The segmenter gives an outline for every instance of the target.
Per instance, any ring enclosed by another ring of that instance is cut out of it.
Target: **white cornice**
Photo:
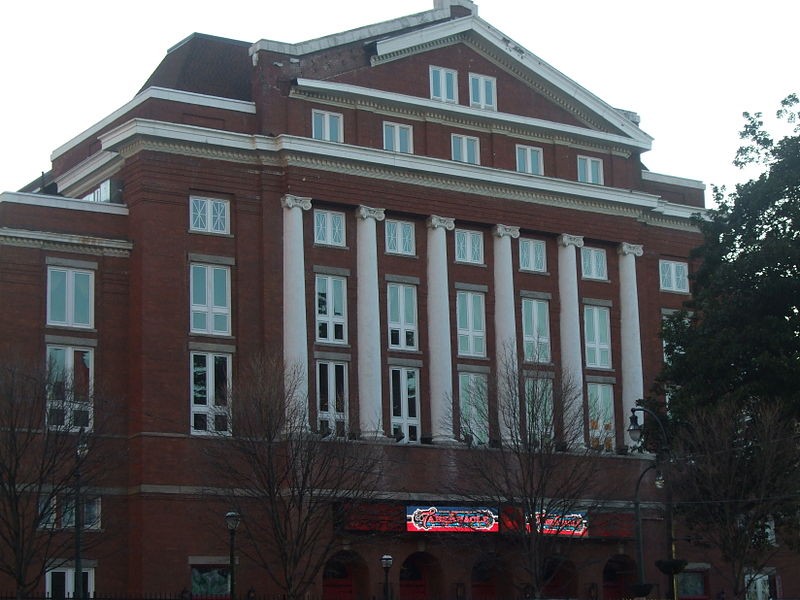
[[[141,92],[130,101],[91,127],[53,151],[50,157],[53,161],[74,147],[93,136],[123,115],[150,99],[159,99],[199,106],[203,106],[252,114],[256,112],[255,103],[189,92],[157,87],[149,87]]]
[[[0,203],[6,202],[60,209],[102,213],[127,216],[129,212],[127,206],[116,204],[92,202],[91,201],[79,199],[28,193],[10,192],[5,192],[0,195]]]
[[[657,173],[644,170],[642,172],[642,179],[648,181],[691,188],[701,190],[706,190],[706,185],[701,181]]]
[[[424,98],[394,93],[348,84],[306,79],[298,79],[294,89],[332,94],[366,102],[383,102],[387,104],[396,104],[429,112],[455,116],[489,124],[502,124],[508,127],[518,127],[541,131],[555,132],[561,136],[599,141],[618,146],[643,150],[649,150],[651,145],[628,137],[589,129],[572,125],[498,112],[439,102]]]
[[[116,153],[102,151],[91,156],[68,171],[55,179],[58,191],[66,196],[80,197],[105,180],[109,178],[122,167],[122,158]]]
[[[125,257],[129,256],[134,244],[128,241],[90,236],[8,228],[0,228],[0,245],[5,245],[21,247],[39,248],[84,254]]]

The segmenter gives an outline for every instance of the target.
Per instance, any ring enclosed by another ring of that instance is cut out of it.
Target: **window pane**
[[[318,388],[319,411],[326,412],[329,410],[329,404],[328,400],[329,396],[328,379],[328,363],[318,363]]]
[[[206,267],[198,265],[192,265],[192,295],[191,302],[195,305],[207,305],[206,292]]]
[[[411,286],[404,286],[404,306],[405,312],[404,319],[406,325],[416,325],[415,310],[415,288]]]
[[[451,101],[455,101],[455,73],[446,70],[445,75],[445,80],[446,100]]]
[[[393,252],[398,252],[397,241],[397,222],[393,221],[386,221],[385,232],[386,230],[386,238],[387,250]]]
[[[402,126],[398,128],[399,141],[398,148],[401,152],[410,152],[411,147],[410,140],[410,128]]]
[[[90,326],[91,316],[91,282],[92,276],[88,273],[76,273],[74,275],[74,316],[73,320],[74,324]]]
[[[392,408],[392,415],[395,417],[402,417],[402,407],[401,384],[401,369],[392,369],[390,374],[391,380]]]
[[[67,319],[66,308],[66,283],[67,273],[64,271],[50,269],[49,273],[50,281],[49,280],[50,293],[49,298],[50,302],[49,309],[50,309],[49,318],[51,322],[65,323]]]
[[[432,94],[433,98],[442,98],[441,71],[440,69],[432,69],[431,72]]]
[[[194,354],[192,362],[193,378],[193,404],[198,405],[207,405],[207,369],[206,365],[207,359],[206,355],[200,354]]]
[[[214,400],[216,406],[227,406],[228,392],[228,358],[225,356],[214,356],[214,387],[215,385]]]
[[[219,268],[213,268],[213,287],[214,301],[213,303],[215,307],[227,307],[228,303],[227,286],[227,269]]]

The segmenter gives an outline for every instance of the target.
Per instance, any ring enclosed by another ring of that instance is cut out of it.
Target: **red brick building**
[[[640,158],[652,145],[634,113],[613,108],[479,18],[469,0],[437,0],[430,11],[298,44],[262,40],[252,44],[195,33],[172,48],[133,100],[53,152],[53,171],[21,192],[0,194],[0,355],[52,361],[102,387],[124,410],[119,449],[124,464],[96,494],[101,515],[85,535],[102,539],[85,557],[90,591],[143,593],[188,590],[210,570],[227,573],[227,530],[205,517],[210,481],[198,465],[207,436],[231,429],[208,390],[235,380],[247,357],[277,347],[287,362],[303,365],[313,430],[358,432],[402,464],[397,485],[380,491],[389,524],[314,581],[315,594],[352,598],[380,596],[383,577],[379,555],[393,554],[392,589],[399,598],[509,597],[516,588],[499,571],[480,567],[493,538],[405,532],[407,508],[455,504],[440,486],[440,469],[459,462],[469,450],[453,418],[464,406],[466,384],[487,381],[502,368],[501,349],[511,347],[527,367],[568,376],[581,389],[581,445],[603,447],[597,467],[619,482],[613,506],[623,525],[596,529],[578,547],[564,595],[575,598],[625,597],[636,563],[631,504],[637,479],[649,464],[647,456],[627,454],[629,408],[648,393],[664,359],[659,333],[663,313],[680,307],[689,294],[689,254],[700,238],[689,219],[705,207],[702,183],[646,171]],[[678,553],[688,559],[693,596],[707,598],[725,589],[710,573],[710,558],[688,545]],[[665,556],[664,524],[650,512],[643,525],[648,555]],[[242,560],[236,589],[272,592],[263,574]],[[54,595],[74,577],[68,561],[41,586]],[[655,506],[664,500],[646,477],[641,497]],[[667,595],[666,580],[647,559],[646,574]],[[495,425],[485,424],[487,442],[504,437]],[[204,373],[207,396],[199,397],[196,374]]]

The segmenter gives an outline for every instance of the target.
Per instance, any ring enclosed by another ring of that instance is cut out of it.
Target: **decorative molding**
[[[520,237],[520,228],[516,226],[512,226],[497,224],[493,229],[493,233],[496,237],[501,238],[507,236],[511,238],[516,239]]]
[[[133,243],[123,240],[118,240],[89,236],[4,228],[0,228],[0,245],[35,248],[53,251],[59,251],[92,255],[97,255],[128,258],[133,248]]]
[[[628,255],[634,255],[635,257],[639,257],[643,256],[643,245],[631,244],[626,242],[622,242],[618,248],[618,254],[623,256]]]
[[[287,209],[299,208],[304,211],[310,210],[312,205],[312,199],[309,197],[303,197],[287,194],[281,198],[281,206]]]
[[[376,221],[383,221],[385,217],[385,209],[381,208],[373,208],[362,205],[360,205],[356,210],[357,217],[363,220],[372,219]]]
[[[428,228],[431,229],[443,228],[447,231],[452,231],[455,227],[455,222],[454,218],[450,218],[433,215],[427,219],[426,223]]]
[[[570,246],[574,246],[577,248],[582,248],[584,244],[584,241],[582,236],[573,235],[569,234],[561,234],[558,238],[558,245],[566,247]]]
[[[69,210],[75,210],[89,212],[94,212],[126,216],[130,213],[127,206],[119,204],[103,203],[80,199],[29,193],[11,192],[0,193],[0,204],[5,202],[22,204],[34,207],[55,208]]]

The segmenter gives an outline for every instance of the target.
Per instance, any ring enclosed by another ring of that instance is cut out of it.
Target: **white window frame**
[[[543,150],[539,147],[516,144],[516,168],[517,172],[532,175],[543,176]]]
[[[472,230],[456,229],[454,233],[455,247],[455,260],[460,263],[479,264],[484,264],[483,232]]]
[[[539,441],[553,440],[554,436],[554,413],[553,390],[553,379],[541,377],[526,377],[524,381],[526,420],[526,424],[528,428],[528,439]]]
[[[579,182],[592,184],[603,185],[604,181],[603,166],[603,160],[599,158],[579,155],[577,158],[577,178]]]
[[[451,134],[451,158],[455,161],[475,165],[480,165],[480,141],[478,137],[459,134]]]
[[[465,371],[458,373],[458,383],[461,438],[470,446],[489,444],[488,383],[488,378],[485,374]]]
[[[340,247],[344,247],[346,243],[346,220],[344,212],[318,209],[314,209],[314,243],[316,244]]]
[[[232,372],[232,356],[226,353],[216,352],[191,352],[189,365],[190,389],[190,430],[193,435],[229,435],[231,431],[231,425],[232,416],[230,404],[231,398]],[[203,359],[205,363],[205,371],[202,384],[205,391],[205,402],[201,402],[203,389],[198,386],[198,373],[195,363],[195,359]],[[216,364],[219,359],[225,362],[225,377],[224,386],[221,390],[217,379]],[[204,416],[206,424],[205,428],[196,427],[195,417]],[[217,417],[224,417],[226,427],[222,428],[217,426]],[[220,391],[225,397],[219,397]]]
[[[344,141],[343,124],[344,119],[342,114],[339,113],[315,109],[312,112],[312,137],[317,140],[341,143]]]
[[[543,273],[547,273],[547,267],[546,244],[544,240],[525,238],[520,238],[519,242],[520,264],[520,269],[524,271]]]
[[[348,339],[347,298],[347,281],[346,277],[324,274],[316,274],[315,282],[316,342],[335,344],[346,344]],[[333,302],[328,302],[329,297]]]
[[[385,219],[385,240],[386,252],[390,254],[397,254],[407,256],[414,256],[416,251],[415,246],[415,228],[413,222],[390,219]]]
[[[47,569],[45,579],[45,594],[46,598],[54,598],[54,591],[52,583],[52,575],[55,573],[63,573],[65,581],[65,597],[70,598],[74,592],[75,578],[75,569],[72,567],[60,567],[52,569]],[[84,588],[84,592],[87,598],[93,598],[95,593],[95,569],[91,567],[87,567],[83,566],[81,571],[87,575]]]
[[[431,99],[447,103],[458,104],[458,74],[455,70],[432,65],[429,67],[430,95]],[[450,82],[447,81],[450,77]]]
[[[389,370],[389,396],[392,434],[398,443],[409,444],[421,444],[420,388],[419,369],[409,367],[391,366]]]
[[[584,314],[585,359],[587,368],[611,369],[612,365],[610,319],[610,309],[604,306],[584,305]]]
[[[522,298],[521,311],[523,335],[523,353],[525,361],[537,363],[551,363],[551,355],[549,315],[549,301],[544,299],[530,298]]]
[[[345,437],[348,433],[348,362],[321,360],[316,362],[316,384],[318,433],[337,437]],[[337,399],[337,389],[341,389],[341,400]],[[323,378],[323,369],[325,373]]]
[[[93,427],[93,403],[94,349],[87,347],[52,344],[47,344],[48,400],[47,420],[49,429],[77,432],[82,428],[89,432]],[[85,398],[76,398],[75,391],[75,361],[77,353],[84,353],[88,358],[88,364],[84,361],[87,372],[87,389]],[[55,365],[53,355],[56,351],[63,352],[63,373],[54,373]],[[63,412],[63,423],[54,422],[54,415],[56,411]],[[86,413],[85,418],[75,419],[76,413]]]
[[[485,293],[480,292],[459,290],[456,296],[458,355],[466,357],[486,357],[486,351]]]
[[[383,121],[383,149],[389,151],[413,154],[413,127],[410,125],[393,122]]]
[[[198,196],[190,196],[189,201],[189,209],[190,231],[195,232],[222,235],[230,234],[230,204],[228,200]]]
[[[474,108],[478,108],[486,110],[497,110],[497,86],[495,77],[473,73],[469,73],[469,82],[470,106]]]
[[[101,530],[102,509],[101,498],[98,496],[88,496],[81,495],[83,514],[82,529],[91,530]],[[75,529],[74,498],[73,494],[58,497],[60,504],[60,524],[62,529]]]
[[[585,246],[581,248],[581,270],[583,279],[604,280],[608,280],[608,270],[605,249]]]
[[[194,334],[215,335],[213,336],[230,335],[231,331],[231,280],[229,267],[215,264],[197,263],[190,263],[190,332]],[[218,297],[214,289],[219,277],[224,284],[223,298]],[[203,327],[196,319],[202,319]],[[195,294],[202,291],[202,297]]]
[[[388,345],[391,350],[418,350],[418,344],[417,286],[412,284],[393,283],[387,284],[387,303]]]
[[[94,272],[90,270],[69,268],[58,266],[49,266],[47,274],[47,324],[57,326],[90,329],[94,327]],[[54,279],[58,276],[63,276],[63,289],[58,290],[59,301],[63,302],[64,310],[63,318],[54,314],[55,310],[56,290]],[[81,287],[75,279],[89,281],[86,285],[86,297],[81,299]],[[87,313],[85,318],[78,316],[82,312]],[[84,310],[79,309],[85,304]]]
[[[688,263],[683,261],[663,260],[659,260],[659,268],[660,290],[664,291],[689,294],[688,268]]]
[[[614,394],[613,385],[602,383],[587,383],[587,389],[589,416],[589,444],[591,448],[610,452],[614,451],[616,437],[614,417]]]

